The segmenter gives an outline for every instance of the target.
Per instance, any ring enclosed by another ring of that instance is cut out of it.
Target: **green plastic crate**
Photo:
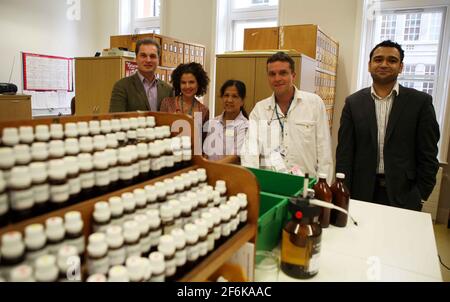
[[[288,197],[293,196],[299,196],[303,191],[303,177],[271,171],[251,168],[247,168],[256,176],[260,186],[260,206],[258,222],[258,234],[256,244],[258,250],[271,250],[277,246],[280,240],[283,227],[289,218],[289,215],[287,207],[288,203]],[[316,179],[311,178],[308,187],[310,188],[316,183]]]
[[[258,234],[256,242],[257,250],[271,250],[277,246],[281,236],[281,231],[284,226],[287,214],[287,206],[288,200],[277,195],[261,192],[260,195],[260,205],[258,223]]]

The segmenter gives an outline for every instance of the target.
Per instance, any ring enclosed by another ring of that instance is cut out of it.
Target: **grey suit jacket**
[[[110,104],[110,112],[144,111],[149,111],[150,109],[147,96],[143,85],[136,71],[134,75],[118,80],[113,88]],[[159,110],[162,99],[173,95],[173,89],[170,85],[163,81],[157,79],[157,94],[158,112]]]
[[[386,187],[391,206],[400,207],[415,210],[421,210],[421,200],[426,200],[431,193],[436,181],[436,175],[439,165],[437,158],[438,149],[437,145],[440,135],[431,96],[420,91],[400,86],[399,94],[395,97],[389,117],[387,126],[383,152],[385,169]],[[370,88],[365,88],[353,94],[347,98],[341,117],[336,156],[336,171],[346,173],[346,183],[350,190],[352,198],[371,202],[373,199],[378,161],[378,150],[377,127],[375,105],[371,95]]]

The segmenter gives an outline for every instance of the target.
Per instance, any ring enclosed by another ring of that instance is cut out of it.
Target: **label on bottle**
[[[97,259],[93,259],[89,258],[88,261],[88,267],[89,275],[98,274],[96,273],[103,274],[107,274],[109,269],[109,260],[107,256],[105,255],[104,257]]]
[[[101,170],[99,171],[95,171],[95,185],[99,187],[104,187],[110,185],[109,172],[108,170]]]
[[[133,173],[133,167],[130,165],[126,166],[120,166],[119,169],[119,176],[120,180],[130,180],[132,179],[134,174]]]
[[[18,211],[30,209],[33,206],[34,202],[33,191],[31,187],[29,189],[21,190],[11,190],[10,192],[10,196],[11,208],[14,210]]]
[[[92,188],[95,184],[95,175],[93,171],[89,172],[81,173],[80,176],[81,188],[84,189],[88,189]]]
[[[33,189],[33,192],[35,203],[40,204],[45,202],[49,200],[50,198],[50,187],[48,183],[43,183],[45,184],[34,185],[32,189]]]
[[[0,215],[7,213],[8,209],[8,197],[6,193],[1,193],[0,196]]]
[[[65,184],[57,185],[51,185],[50,188],[50,200],[55,203],[61,203],[66,202],[69,198],[69,187],[68,183],[63,183]]]
[[[126,257],[126,250],[124,246],[120,247],[122,248],[116,249],[110,249],[108,252],[108,256],[110,264],[110,266],[121,265],[125,263]]]

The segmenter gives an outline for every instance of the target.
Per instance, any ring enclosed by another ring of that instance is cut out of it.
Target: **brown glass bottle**
[[[336,173],[336,179],[335,183],[331,186],[331,190],[333,194],[333,204],[346,210],[348,210],[349,205],[350,195],[349,191],[344,183],[345,174],[341,173]],[[332,210],[330,216],[330,223],[338,227],[345,227],[347,223],[348,215],[336,210]]]
[[[331,203],[332,201],[332,192],[326,181],[326,177],[328,177],[324,174],[319,174],[319,181],[315,184],[313,188],[315,192],[315,195],[316,199],[327,202]],[[330,213],[331,209],[325,208],[321,208],[321,212],[319,218],[320,223],[322,228],[326,228],[329,226],[330,220]]]
[[[320,213],[320,208],[311,205],[292,208],[290,203],[290,210],[293,214],[292,219],[287,222],[282,232],[281,261],[281,270],[289,276],[299,279],[307,279],[315,276],[318,272],[319,265],[320,246],[322,230],[318,221],[318,217]]]

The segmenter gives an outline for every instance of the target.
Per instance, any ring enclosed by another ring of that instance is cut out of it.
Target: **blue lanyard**
[[[276,101],[275,103],[275,111],[277,118],[278,121],[281,129],[282,135],[282,139],[284,139],[284,124],[285,123],[281,122],[281,117],[279,115],[277,107],[278,107]],[[287,109],[286,114],[284,118],[287,119],[289,111],[290,108],[293,100],[295,96],[295,92],[294,95],[290,101]]]

